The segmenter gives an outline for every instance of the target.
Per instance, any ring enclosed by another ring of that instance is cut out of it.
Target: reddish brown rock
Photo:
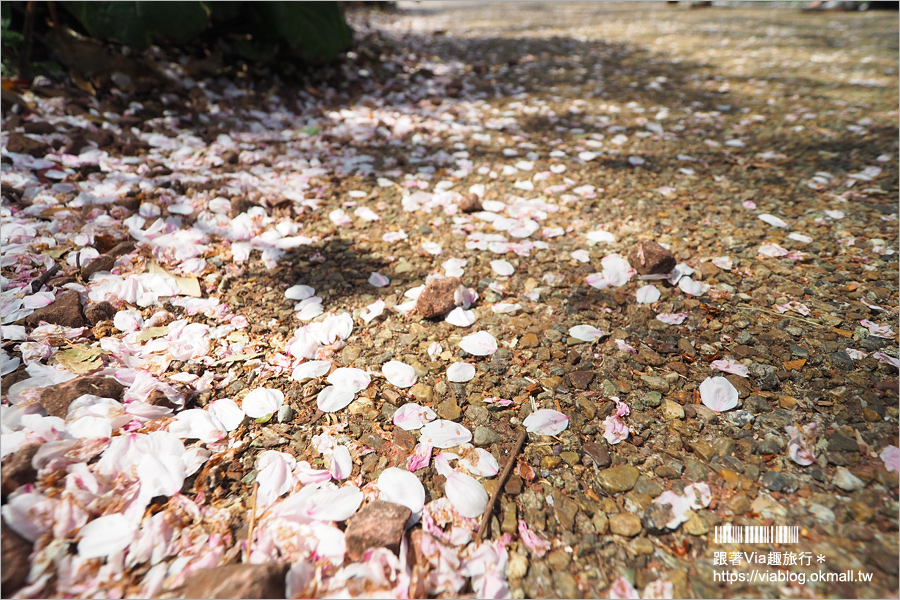
[[[101,321],[112,320],[117,312],[114,306],[107,300],[87,305],[84,309],[84,315],[91,326],[94,326]]]
[[[40,444],[31,444],[23,447],[10,455],[3,458],[0,481],[0,491],[4,500],[11,493],[23,485],[34,483],[38,475],[32,464],[32,459],[40,447]]]
[[[572,386],[577,389],[587,389],[594,377],[593,371],[582,370],[571,372],[568,376]]]
[[[10,152],[22,154],[29,154],[38,158],[42,158],[52,150],[51,146],[44,142],[39,141],[29,137],[21,133],[12,132],[8,138],[7,149]]]
[[[667,274],[672,271],[676,264],[676,260],[673,254],[668,250],[659,244],[655,242],[647,240],[642,240],[632,248],[627,257],[630,265],[641,275],[654,274]]]
[[[456,307],[455,294],[462,285],[460,279],[455,277],[446,277],[438,279],[433,279],[428,282],[417,299],[416,308],[417,313],[425,318],[435,318],[446,314]]]
[[[109,254],[105,254],[99,256],[81,268],[81,276],[86,282],[94,273],[105,271],[111,271],[114,266],[117,258]]]
[[[385,547],[396,554],[399,550],[402,537],[408,520],[411,515],[410,509],[401,505],[379,500],[375,500],[364,507],[349,520],[345,535],[348,556],[355,561],[361,561],[366,550],[373,548]]]
[[[465,213],[469,213],[481,211],[483,208],[481,200],[475,193],[470,193],[463,196],[458,202],[458,206],[461,211]]]
[[[23,586],[30,568],[29,557],[32,550],[32,544],[8,527],[5,522],[0,522],[0,563],[3,567],[0,571],[0,589],[4,598],[9,598],[15,592]]]
[[[588,441],[583,446],[584,451],[595,461],[598,467],[605,468],[611,464],[611,459],[608,451],[602,446],[594,442]]]
[[[126,387],[113,378],[99,377],[82,377],[44,388],[41,393],[40,402],[49,415],[65,418],[67,414],[68,408],[72,401],[83,395],[88,394],[117,400],[121,399]]]
[[[54,302],[48,306],[37,309],[25,319],[26,326],[37,327],[41,321],[72,328],[83,327],[85,323],[81,308],[81,304],[78,292],[71,290],[67,290],[58,294]]]
[[[187,578],[184,588],[183,598],[228,599],[234,598],[261,599],[286,598],[285,578],[289,565],[284,563],[268,563],[266,564],[235,564],[198,570]]]
[[[128,254],[135,249],[135,243],[131,241],[126,240],[118,243],[110,249],[104,254],[117,258],[123,255]]]

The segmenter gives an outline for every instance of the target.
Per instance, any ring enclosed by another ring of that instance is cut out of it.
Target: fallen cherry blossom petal
[[[461,425],[452,421],[438,419],[423,426],[421,430],[420,443],[424,443],[436,448],[444,449],[448,448],[471,441],[472,435],[468,429]]]
[[[869,330],[870,335],[886,339],[891,339],[895,335],[890,326],[878,324],[868,320],[864,319],[859,322]]]
[[[86,559],[103,557],[111,555],[126,549],[134,539],[138,528],[136,524],[122,514],[117,513],[98,517],[80,529],[79,534],[81,538],[77,547],[79,556]]]
[[[730,359],[725,359],[723,360],[715,360],[710,363],[710,367],[717,370],[730,373],[744,377],[749,377],[749,367]]]
[[[383,300],[379,299],[366,307],[365,309],[360,315],[364,322],[368,323],[383,313],[385,307],[385,303]],[[413,306],[416,304],[413,301]]]
[[[284,394],[279,390],[271,388],[258,388],[247,394],[242,403],[242,409],[247,416],[255,419],[260,418],[276,413],[284,401]]]
[[[557,411],[550,409],[538,409],[523,420],[523,424],[528,432],[544,435],[553,436],[557,435],[567,428],[569,421],[567,416]]]
[[[380,496],[382,500],[405,506],[411,510],[413,514],[420,514],[424,507],[426,494],[425,489],[418,477],[412,473],[395,467],[389,467],[382,472],[377,481]]]
[[[372,272],[368,280],[368,283],[373,286],[379,288],[387,286],[390,282],[389,278],[376,272]]]
[[[459,344],[461,348],[470,354],[476,356],[483,356],[490,355],[496,352],[498,348],[497,340],[489,333],[485,331],[481,331],[469,335],[463,338]]]
[[[297,366],[292,372],[291,379],[302,382],[303,381],[323,376],[327,374],[331,368],[332,362],[325,360],[319,360],[315,361],[307,361]]]
[[[802,466],[807,466],[815,463],[816,435],[818,424],[814,421],[799,428],[795,426],[786,426],[785,430],[789,437],[788,448],[790,458],[796,463]]]
[[[356,392],[348,389],[330,385],[321,390],[317,396],[317,405],[318,409],[324,412],[335,412],[344,408],[350,404],[355,398]]]
[[[331,458],[331,463],[329,471],[335,480],[343,480],[350,476],[353,465],[352,457],[348,448],[342,445],[334,448]]]
[[[515,269],[512,264],[505,260],[500,259],[490,261],[490,265],[492,269],[497,275],[504,276],[510,276],[514,273]]]
[[[758,216],[758,218],[766,223],[775,227],[784,228],[788,227],[787,223],[781,219],[773,215],[769,214],[763,214]]]
[[[578,325],[570,328],[568,333],[572,337],[579,340],[592,343],[606,334],[603,331],[595,327],[588,325]]]
[[[626,340],[619,339],[615,339],[614,342],[619,350],[622,351],[628,352],[632,354],[637,354],[637,350],[625,341]]]
[[[699,387],[702,403],[709,408],[717,412],[723,412],[731,409],[737,406],[739,395],[737,390],[725,377],[711,377],[703,381]]]
[[[476,369],[472,364],[463,362],[455,362],[447,370],[447,377],[450,382],[459,383],[464,383],[473,379],[476,373]]]
[[[233,400],[226,398],[213,401],[208,404],[208,409],[212,416],[221,423],[225,430],[230,432],[237,428],[245,418],[245,413]]]
[[[679,325],[683,323],[685,319],[689,316],[688,313],[659,313],[656,317],[656,319],[664,323],[671,325]]]
[[[457,512],[464,517],[473,518],[481,516],[488,504],[489,496],[483,485],[475,479],[467,475],[453,471],[445,475],[446,479],[444,487],[445,495]]]
[[[300,301],[313,297],[315,294],[315,290],[311,287],[307,285],[295,285],[285,290],[285,297],[288,299]]]
[[[619,443],[625,440],[629,437],[630,433],[629,429],[622,420],[619,415],[610,415],[605,418],[603,423],[604,427],[604,431],[603,436],[609,444],[614,445]]]
[[[884,464],[885,468],[888,472],[900,472],[900,448],[894,445],[888,445],[878,454]]]
[[[437,416],[435,412],[430,408],[413,403],[407,403],[400,407],[393,415],[392,422],[397,426],[407,431],[419,429],[429,422],[434,420]]]
[[[349,367],[341,367],[333,371],[327,378],[328,383],[339,389],[353,393],[361,391],[367,388],[371,381],[370,376],[364,371],[360,369]]]
[[[527,523],[522,519],[518,519],[517,525],[517,529],[521,541],[532,551],[539,557],[543,557],[550,548],[550,544],[528,529]]]
[[[388,382],[400,388],[408,388],[415,384],[417,380],[417,376],[413,367],[400,361],[392,361],[385,363],[382,367],[382,372],[385,376]]]
[[[461,307],[455,307],[445,318],[445,322],[458,327],[468,327],[475,323],[475,317],[474,312],[470,310],[466,310]]]
[[[637,591],[630,582],[623,577],[620,576],[614,580],[609,589],[607,597],[613,600],[635,600],[640,598],[640,597]]]
[[[638,303],[644,303],[649,304],[658,301],[661,295],[660,291],[655,285],[649,284],[638,289],[636,293],[636,299]]]

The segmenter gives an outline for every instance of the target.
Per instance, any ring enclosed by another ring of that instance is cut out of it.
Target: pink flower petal
[[[730,359],[725,359],[723,360],[717,360],[710,363],[711,368],[745,377],[749,377],[749,367]]]
[[[517,527],[520,539],[523,543],[539,557],[543,557],[550,548],[550,544],[529,530],[526,523],[523,519],[518,519],[518,527]]]
[[[709,408],[717,412],[723,412],[731,409],[737,406],[739,395],[737,390],[725,377],[712,377],[705,380],[701,383],[699,387],[702,403]]]
[[[664,323],[671,325],[681,325],[688,316],[688,313],[661,313],[657,315],[656,319]]]
[[[379,288],[387,286],[390,282],[389,278],[376,272],[372,272],[368,280],[368,283],[373,286]]]
[[[421,428],[424,424],[433,420],[437,417],[436,413],[431,409],[414,403],[407,403],[399,408],[394,414],[392,420],[394,424],[402,429],[409,431]]]
[[[539,409],[531,414],[522,421],[529,433],[553,436],[557,435],[567,428],[569,421],[568,417],[562,413],[551,409]]]
[[[411,456],[407,460],[407,467],[408,471],[413,472],[425,467],[427,467],[431,459],[432,446],[428,444],[418,443],[415,447]]]
[[[261,453],[257,458],[257,467],[259,471],[255,480],[259,485],[257,493],[257,501],[260,506],[267,506],[271,504],[280,496],[290,491],[293,484],[292,471],[295,465],[295,460],[290,454],[269,450]]]
[[[415,384],[417,380],[417,376],[413,367],[400,361],[389,361],[382,366],[382,372],[385,376],[388,382],[400,388],[408,388]]]
[[[610,445],[615,445],[627,439],[630,433],[629,429],[618,415],[608,415],[604,421],[604,437]]]
[[[894,445],[888,445],[883,449],[879,455],[885,465],[885,469],[889,472],[900,472],[900,449]]]
[[[468,335],[460,341],[460,347],[471,355],[478,356],[490,355],[496,352],[498,348],[497,340],[489,333],[485,331],[482,331]]]
[[[339,445],[335,447],[332,453],[331,458],[330,472],[334,479],[339,480],[343,480],[350,476],[353,464],[352,457],[347,447]]]
[[[634,600],[640,598],[637,591],[628,580],[620,576],[611,585],[608,592],[608,598],[616,600]]]

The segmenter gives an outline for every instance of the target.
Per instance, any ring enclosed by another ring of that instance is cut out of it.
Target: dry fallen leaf
[[[194,297],[203,297],[198,278],[177,276],[170,273],[153,261],[148,267],[148,273],[160,273],[168,275],[173,278],[178,286],[180,295]]]
[[[789,361],[783,363],[785,370],[790,371],[795,371],[801,369],[805,364],[807,362],[806,359],[799,359],[795,360]]]
[[[103,366],[102,356],[106,354],[103,350],[82,345],[76,345],[60,351],[55,354],[56,362],[66,369],[77,374],[85,374],[97,370]]]

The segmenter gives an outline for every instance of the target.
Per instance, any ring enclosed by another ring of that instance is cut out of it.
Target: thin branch
[[[481,518],[481,523],[473,541],[477,544],[481,542],[488,528],[493,511],[516,461],[516,459],[524,443],[527,436],[526,430],[522,429],[519,434],[510,453],[506,464],[497,481],[496,487]]]
[[[799,321],[820,327],[827,327],[827,325],[812,320],[776,312],[766,309],[745,305],[735,307],[742,310],[754,310],[775,316]]]
[[[60,270],[59,264],[53,264],[55,265],[31,282],[31,287],[32,293],[37,293],[46,283],[50,279]]]
[[[258,490],[259,486],[258,482],[254,482],[254,487],[252,497],[252,504],[250,517],[250,521],[248,529],[248,534],[246,550],[244,560],[245,564],[249,561],[256,519],[257,503]]]

